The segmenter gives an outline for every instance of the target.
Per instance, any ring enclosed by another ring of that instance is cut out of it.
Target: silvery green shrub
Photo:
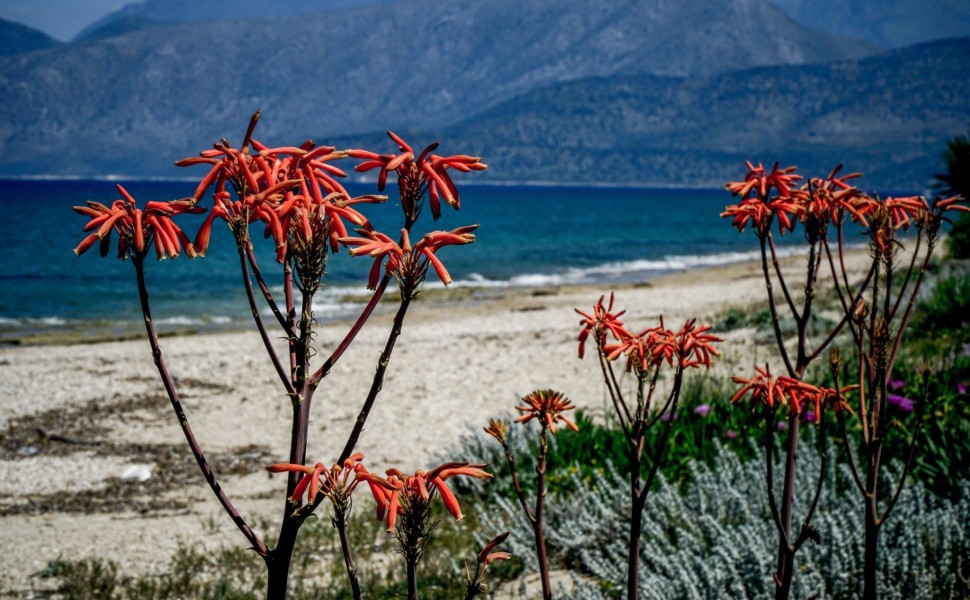
[[[661,479],[646,508],[640,578],[641,598],[761,598],[773,595],[777,532],[767,508],[763,461],[742,462],[735,454],[720,447],[711,467],[697,461],[691,465],[692,481],[684,490]],[[886,598],[953,597],[966,591],[970,564],[970,482],[964,482],[960,501],[954,504],[934,496],[915,483],[908,485],[880,535],[880,567],[881,595]],[[576,576],[567,597],[586,598],[621,597],[626,582],[627,482],[614,471],[582,475],[576,469],[569,480],[570,495],[562,496],[550,489],[547,539],[551,556]],[[813,522],[822,538],[819,544],[808,543],[797,557],[792,592],[794,598],[852,598],[861,595],[863,558],[862,518],[847,468],[838,463],[839,450],[832,446],[819,508]],[[498,498],[482,520],[485,531],[510,529],[513,533],[506,544],[516,556],[527,560],[532,555],[529,529],[512,499]],[[819,452],[811,442],[799,451],[799,474],[814,478],[821,466]],[[810,486],[801,486],[802,496],[795,498],[795,519],[809,502]],[[488,459],[488,446],[478,446],[484,456],[472,459]],[[898,467],[887,474],[898,478]]]

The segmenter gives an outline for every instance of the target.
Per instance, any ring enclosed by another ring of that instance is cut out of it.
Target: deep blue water
[[[754,238],[737,233],[719,214],[732,198],[722,190],[682,190],[461,185],[462,207],[458,212],[445,206],[439,223],[418,222],[415,233],[479,222],[476,244],[442,249],[439,254],[458,285],[496,286],[602,284],[646,279],[668,271],[725,263],[754,257]],[[84,236],[85,219],[70,209],[90,199],[108,203],[119,197],[111,181],[0,181],[0,255],[0,335],[49,328],[95,329],[138,322],[140,316],[132,266],[113,257],[99,258],[96,247],[80,258],[71,251]],[[217,220],[212,246],[204,259],[179,259],[150,264],[149,283],[156,321],[172,326],[234,326],[249,320],[235,250],[228,230]],[[326,287],[316,306],[318,319],[349,314],[350,308],[338,301],[349,292],[363,292],[371,260],[365,257],[352,258],[344,251],[330,259]],[[191,195],[194,182],[124,182],[140,204],[151,199],[164,200]],[[364,207],[364,212],[380,229],[393,236],[400,226],[399,208],[392,198],[397,189],[389,185],[390,200],[384,205]],[[260,246],[262,268],[270,281],[276,281],[270,243]],[[188,215],[178,221],[192,238],[197,227]],[[351,193],[373,193],[371,186],[350,185]]]

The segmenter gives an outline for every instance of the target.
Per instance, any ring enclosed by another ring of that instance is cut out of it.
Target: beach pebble
[[[152,477],[152,466],[147,464],[132,464],[125,467],[120,476],[121,480],[125,481],[142,482],[146,481]]]

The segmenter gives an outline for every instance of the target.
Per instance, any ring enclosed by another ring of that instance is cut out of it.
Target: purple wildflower
[[[906,397],[895,394],[888,394],[887,399],[888,403],[896,407],[899,411],[907,413],[912,412],[914,405],[914,401]]]
[[[784,431],[788,429],[788,423],[784,421],[779,421],[777,424],[777,430],[780,431]]]
[[[902,390],[905,386],[905,381],[901,379],[896,380],[890,380],[887,387],[893,390],[897,391]]]
[[[660,417],[661,421],[665,422],[669,422],[673,420],[677,420],[677,416],[674,413],[668,412],[666,413],[665,413]]]
[[[737,433],[733,430],[727,430],[726,434],[725,432],[725,437],[732,440],[737,439]]]
[[[957,386],[957,393],[962,394],[966,394],[968,389],[966,383],[958,383]]]
[[[815,422],[815,418],[816,416],[814,411],[810,410],[809,410],[805,412],[805,419],[806,421],[814,423]]]
[[[703,404],[696,407],[694,412],[700,417],[704,417],[708,416],[711,410],[711,406],[708,404]]]

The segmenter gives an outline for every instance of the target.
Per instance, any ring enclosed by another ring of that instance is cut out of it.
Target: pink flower
[[[711,410],[711,406],[708,404],[703,404],[696,407],[694,411],[698,416],[702,417],[706,417],[710,414]]]
[[[887,397],[887,402],[901,412],[906,413],[912,412],[915,404],[912,399],[896,394],[889,394]]]

